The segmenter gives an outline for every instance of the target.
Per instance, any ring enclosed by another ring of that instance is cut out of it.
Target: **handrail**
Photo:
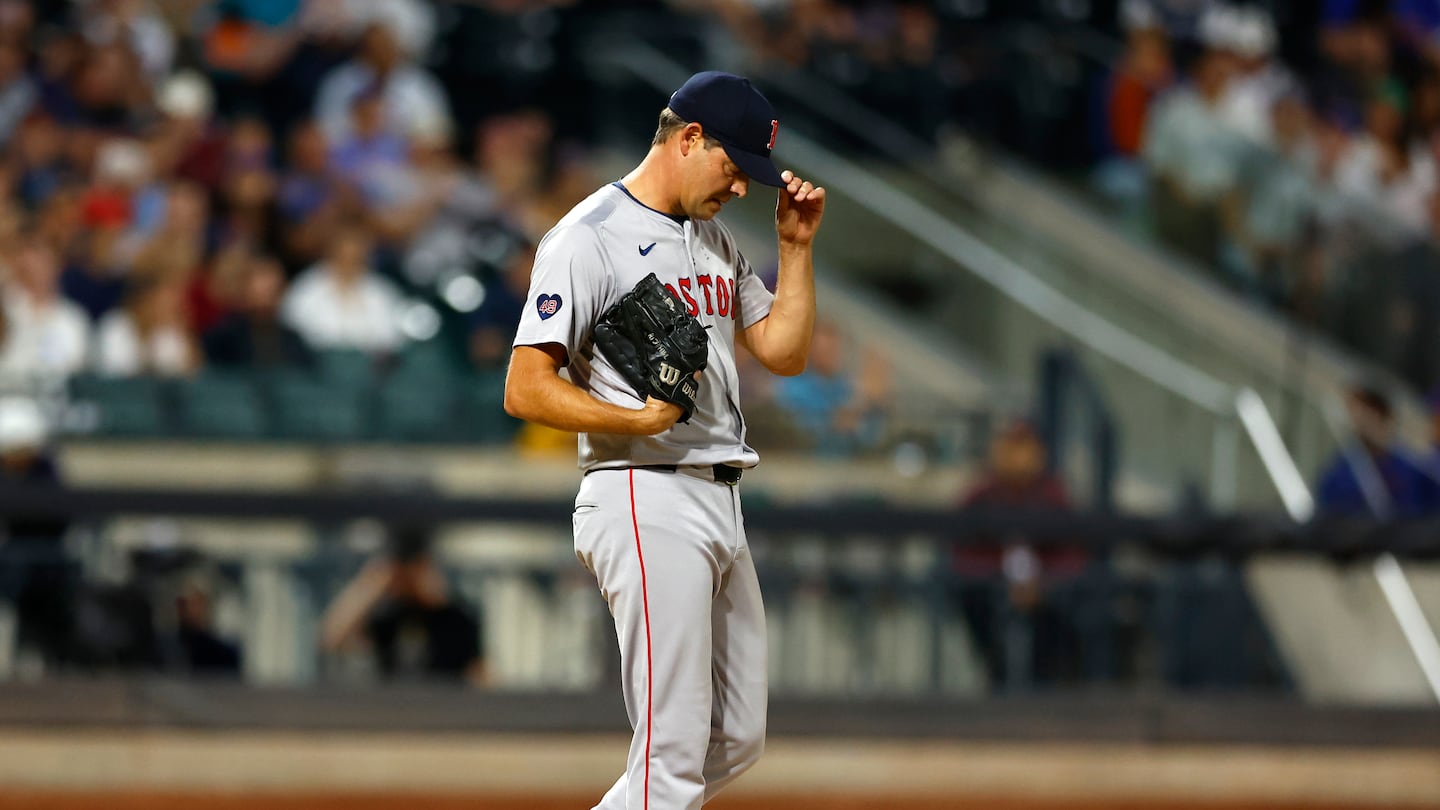
[[[1236,411],[1267,472],[1280,495],[1290,517],[1298,523],[1303,523],[1311,519],[1315,512],[1314,499],[1292,456],[1286,447],[1275,422],[1260,396],[1253,389],[1246,387],[1237,392],[1234,400]]]

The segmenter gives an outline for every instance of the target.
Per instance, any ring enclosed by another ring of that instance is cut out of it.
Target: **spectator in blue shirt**
[[[789,411],[817,452],[828,455],[848,455],[874,448],[882,437],[884,411],[888,407],[889,385],[882,359],[877,355],[869,356],[859,370],[849,363],[843,336],[833,324],[821,321],[815,324],[809,363],[803,374],[776,379],[774,391],[776,403]]]
[[[493,283],[486,285],[483,301],[470,318],[470,349],[471,357],[476,366],[483,369],[501,369],[505,366],[528,295],[530,273],[535,257],[535,246],[527,241],[517,245],[506,258]]]
[[[1422,513],[1428,516],[1440,516],[1440,385],[1431,391],[1427,401],[1430,419],[1430,445],[1417,461],[1419,484],[1419,506]]]
[[[1321,476],[1317,490],[1318,507],[1322,514],[1386,518],[1412,516],[1422,511],[1423,478],[1417,465],[1395,442],[1393,409],[1389,399],[1382,391],[1360,385],[1348,392],[1347,403],[1359,446],[1342,449]]]

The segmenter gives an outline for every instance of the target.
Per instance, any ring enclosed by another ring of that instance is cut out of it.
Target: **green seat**
[[[294,372],[281,372],[272,376],[269,385],[275,431],[282,438],[306,441],[344,441],[364,438],[367,432],[366,392],[335,385],[329,381]]]
[[[521,426],[520,421],[508,415],[504,409],[504,374],[500,372],[483,372],[472,376],[467,383],[461,400],[460,417],[466,438],[489,443],[506,443],[512,441]]]
[[[71,394],[76,403],[94,409],[94,430],[98,435],[120,437],[152,437],[166,435],[174,425],[166,407],[164,384],[160,379],[144,377],[104,377],[92,375],[83,375],[71,379],[70,387]]]
[[[433,441],[455,438],[456,398],[452,381],[448,378],[432,374],[402,371],[394,374],[380,386],[377,395],[377,431],[380,438],[399,441]]]
[[[372,357],[361,351],[346,349],[331,349],[317,352],[315,356],[317,372],[320,378],[330,384],[352,390],[364,389],[372,384],[375,378],[375,363]]]
[[[185,432],[192,436],[240,439],[256,439],[267,435],[267,420],[260,394],[252,378],[245,375],[208,373],[181,384],[178,389],[179,409]]]
[[[410,377],[455,378],[459,372],[449,350],[439,339],[409,344],[399,355],[394,374]]]

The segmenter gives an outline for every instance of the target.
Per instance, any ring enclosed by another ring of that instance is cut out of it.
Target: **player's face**
[[[691,152],[691,170],[689,174],[689,190],[683,202],[686,215],[698,220],[709,220],[717,214],[726,202],[735,197],[744,197],[748,192],[749,178],[732,161],[721,146],[706,148],[701,140],[700,148]]]

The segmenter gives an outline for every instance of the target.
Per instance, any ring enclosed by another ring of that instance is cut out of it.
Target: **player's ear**
[[[680,132],[680,147],[682,156],[688,156],[692,150],[702,148],[704,143],[703,127],[698,123],[693,122],[686,125]]]

